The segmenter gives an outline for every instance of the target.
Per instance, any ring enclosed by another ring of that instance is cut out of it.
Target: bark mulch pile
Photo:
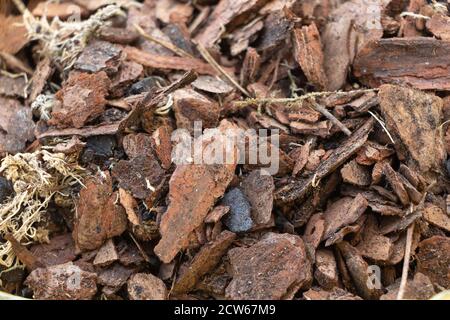
[[[10,0],[0,4],[0,290],[14,295],[39,299],[317,299],[324,300],[395,299],[428,299],[450,287],[450,165],[447,159],[450,146],[450,18],[446,2],[414,0],[261,0],[29,1]],[[211,145],[227,145],[230,131],[254,129],[256,149],[267,151],[277,163],[277,171],[266,174],[270,164],[259,156],[255,161],[237,161],[252,156],[233,146],[230,161],[221,163],[173,161],[181,138],[194,136],[193,147],[204,155]]]

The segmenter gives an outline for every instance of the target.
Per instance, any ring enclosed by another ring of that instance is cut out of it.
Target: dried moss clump
[[[63,69],[67,69],[71,68],[75,60],[87,44],[90,39],[100,27],[105,25],[110,18],[120,15],[126,15],[118,5],[112,4],[100,9],[85,21],[71,21],[63,22],[57,17],[53,19],[51,24],[44,15],[39,19],[35,18],[28,10],[24,10],[23,15],[24,23],[31,40],[38,40],[42,45],[42,54],[48,56],[55,64]]]
[[[8,241],[1,240],[7,234],[12,234],[20,243],[27,244],[36,241],[38,236],[35,224],[41,220],[52,197],[57,194],[63,194],[80,183],[85,171],[77,163],[70,160],[63,153],[54,153],[44,150],[40,150],[33,153],[23,153],[7,156],[1,161],[0,173],[13,183],[15,195],[0,205],[0,262],[0,266],[10,267],[19,264]]]

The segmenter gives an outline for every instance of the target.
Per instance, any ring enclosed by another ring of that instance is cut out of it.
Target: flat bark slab
[[[73,236],[78,248],[82,251],[93,250],[98,248],[108,239],[121,234],[125,231],[127,224],[127,218],[123,208],[116,203],[118,196],[117,192],[113,192],[111,178],[108,172],[103,172],[101,176],[94,177],[85,182],[86,187],[80,191],[80,198],[77,204],[77,217],[73,232]]]
[[[288,234],[283,234],[267,233],[260,241],[248,248],[234,248],[228,252],[232,269],[233,279],[226,289],[226,297],[233,300],[257,300],[282,299],[288,292],[290,288],[302,286],[311,280],[311,266],[306,254],[304,244],[300,237]]]
[[[394,146],[401,160],[405,160],[408,167],[416,171],[420,174],[429,176],[433,170],[437,172],[442,170],[443,162],[446,156],[443,139],[440,133],[439,127],[441,123],[442,113],[442,99],[436,96],[408,88],[394,85],[384,85],[380,87],[379,95],[381,111],[386,122],[386,126],[388,130],[393,137],[395,142]],[[450,61],[450,55],[445,57]]]
[[[368,43],[358,53],[353,66],[353,73],[362,83],[370,87],[376,88],[385,83],[410,85],[412,87],[424,90],[450,90],[450,42],[432,38],[420,37],[414,37],[412,38],[394,38],[375,40]]]
[[[130,277],[127,283],[127,287],[129,298],[132,300],[166,300],[168,291],[163,281],[157,277],[151,274],[147,273],[137,273]]]
[[[435,236],[420,242],[417,257],[417,270],[430,278],[433,283],[438,284],[446,289],[450,289],[450,237]]]
[[[177,166],[169,182],[169,207],[162,217],[160,226],[161,240],[155,248],[155,253],[163,262],[168,263],[174,258],[179,251],[187,247],[189,242],[189,235],[202,224],[209,211],[215,203],[216,199],[222,196],[233,177],[236,166],[237,158],[235,163],[221,165],[193,164],[185,164]],[[223,121],[218,128],[223,133],[228,129],[237,128],[228,121]],[[209,141],[215,145],[225,142],[223,135]]]
[[[33,291],[35,299],[58,300],[91,300],[97,291],[97,275],[94,273],[84,271],[70,261],[69,263],[52,266],[45,268],[39,268],[30,273],[26,280],[25,284],[29,286]]]
[[[172,290],[175,293],[184,293],[188,292],[195,287],[196,283],[206,274],[212,271],[220,261],[220,260],[236,237],[236,234],[229,231],[225,230],[213,241],[204,245],[187,266],[182,270],[175,283]]]

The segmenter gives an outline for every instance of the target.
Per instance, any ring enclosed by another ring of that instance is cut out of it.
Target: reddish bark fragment
[[[427,29],[437,37],[443,40],[450,40],[450,18],[440,13],[436,13],[430,18],[432,19],[427,20],[426,25]]]
[[[359,164],[354,160],[352,160],[345,165],[341,170],[341,174],[344,182],[352,184],[358,186],[366,186],[370,185],[371,181],[371,177],[369,169]]]
[[[130,160],[121,160],[115,165],[112,171],[112,176],[119,181],[119,187],[131,192],[133,196],[139,199],[145,199],[152,195],[163,180],[165,173],[158,162],[155,156],[151,155],[142,155],[134,157]]]
[[[205,63],[201,60],[194,58],[171,56],[166,56],[154,54],[142,51],[136,48],[132,47],[125,47],[124,51],[125,51],[129,60],[136,62],[144,66],[156,69],[168,69],[189,71],[192,70],[200,74],[217,75],[217,72],[209,64]]]
[[[177,128],[181,128],[188,129],[191,134],[194,132],[194,121],[202,121],[202,128],[213,128],[217,126],[219,120],[220,110],[218,103],[191,89],[181,89],[173,92],[173,108],[177,122]]]
[[[260,170],[254,170],[244,179],[241,185],[243,191],[250,203],[251,207],[251,213],[253,222],[257,224],[264,224],[269,222],[272,214],[273,202],[273,192],[275,188],[272,176],[268,175],[263,175]]]
[[[323,238],[325,240],[332,236],[338,230],[343,227],[353,223],[363,214],[367,207],[368,203],[366,199],[359,193],[355,198],[344,197],[331,204],[324,213],[325,225],[325,230]]]
[[[108,239],[121,234],[126,229],[127,221],[126,215],[122,207],[116,204],[116,200],[118,200],[118,194],[112,190],[112,183],[111,178],[108,172],[102,172],[101,176],[91,178],[84,184],[87,186],[80,191],[80,198],[77,204],[77,217],[74,228],[73,235],[78,248],[82,251],[93,250],[98,248]]]
[[[225,190],[232,179],[238,158],[234,158],[234,162],[230,164],[220,165],[204,165],[190,164],[177,166],[170,180],[169,199],[169,206],[166,212],[162,217],[160,226],[161,240],[155,248],[155,252],[162,261],[166,263],[170,262],[176,255],[181,250],[187,247],[190,233],[201,225],[210,209],[213,205],[216,199],[223,195]],[[226,139],[223,135],[210,138],[209,144],[214,146],[223,145]],[[222,134],[228,129],[234,129],[237,127],[224,119],[218,128]],[[203,149],[204,152],[208,142],[207,142]]]
[[[32,141],[34,138],[34,123],[32,120],[32,113],[30,109],[23,106],[17,101],[12,99],[4,98],[0,96],[0,154],[9,153],[16,153],[22,151],[28,141]]]
[[[56,93],[56,98],[61,101],[61,106],[55,106],[52,113],[52,119],[48,120],[48,124],[55,125],[60,128],[69,127],[81,128],[88,122],[96,118],[101,115],[105,108],[106,102],[105,96],[107,95],[110,84],[110,80],[104,71],[92,74],[72,72],[69,77],[63,88]]]
[[[70,232],[62,235],[56,236],[50,239],[50,243],[46,244],[39,244],[33,245],[29,250],[36,256],[47,266],[51,266],[55,265],[62,264],[75,260],[76,256],[75,249],[75,243]]]
[[[327,79],[323,68],[324,64],[324,56],[322,50],[322,46],[319,32],[314,22],[309,26],[304,26],[300,29],[298,28],[293,30],[293,42],[295,53],[295,58],[301,67],[308,80],[320,90],[327,90]]]
[[[127,287],[129,298],[132,300],[166,300],[168,291],[163,281],[157,277],[151,274],[143,273],[137,273],[130,277],[127,283]]]
[[[354,283],[358,294],[365,299],[375,299],[379,297],[381,293],[378,289],[371,285],[371,282],[369,278],[370,274],[368,270],[369,265],[364,260],[358,252],[358,250],[350,245],[347,241],[343,241],[337,244],[337,245],[345,261],[347,267]]]
[[[297,288],[307,284],[311,281],[311,266],[306,254],[305,248],[302,240],[298,236],[287,234],[283,234],[267,233],[261,240],[248,248],[235,248],[229,251],[229,256],[233,275],[233,279],[226,289],[226,295],[228,299],[238,300],[249,299],[254,300],[281,299],[287,295],[290,288]]]
[[[236,237],[236,234],[229,231],[225,230],[212,242],[205,244],[195,256],[191,262],[182,270],[176,281],[172,290],[175,293],[184,293],[188,292],[195,287],[196,283],[206,274],[212,271],[218,263]]]
[[[435,293],[432,282],[430,280],[427,276],[419,272],[415,274],[413,279],[409,279],[406,284],[403,299],[410,300],[427,300],[431,298]],[[380,297],[380,300],[397,300],[397,297],[400,283],[398,282],[387,288],[388,292]]]
[[[331,13],[331,18],[327,24],[322,34],[322,41],[324,45],[324,55],[325,71],[328,81],[328,89],[332,91],[340,89],[346,82],[348,69],[353,62],[355,55],[366,42],[373,39],[378,39],[382,37],[383,31],[380,20],[381,19],[382,1],[376,0],[352,0],[342,4]]]
[[[434,236],[419,243],[419,251],[417,254],[417,270],[430,278],[432,282],[437,284],[447,289],[450,289],[450,237]]]
[[[413,38],[396,38],[382,39],[370,42],[360,50],[355,60],[353,67],[353,74],[364,84],[370,87],[378,87],[384,83],[409,85],[418,89],[427,90],[450,90],[450,54],[450,42],[424,37],[415,37]],[[433,55],[429,56],[429,52],[433,52]],[[397,111],[394,107],[393,111]]]
[[[115,261],[118,260],[119,257],[113,241],[112,239],[108,239],[99,250],[93,262],[93,265],[103,267],[109,265]]]
[[[216,41],[220,39],[225,30],[230,30],[248,20],[252,15],[256,14],[258,10],[268,2],[268,0],[221,0],[210,16],[207,24],[195,38],[196,41],[206,47],[212,47]]]
[[[321,249],[316,251],[315,258],[315,264],[316,268],[314,274],[315,278],[321,287],[325,289],[331,289],[334,287],[338,286],[338,275],[337,264],[334,255],[332,251],[328,249]]]
[[[428,203],[425,206],[423,213],[423,218],[428,222],[448,232],[450,232],[450,218],[448,214],[444,212],[441,208],[435,205]]]
[[[69,263],[52,266],[45,268],[39,268],[30,273],[30,274],[24,283],[33,290],[35,300],[36,299],[55,300],[88,300],[93,298],[97,291],[97,286],[96,281],[97,277],[95,273],[87,272],[82,270],[71,262],[67,262]]]
[[[434,176],[433,171],[441,171],[446,152],[444,146],[439,127],[442,115],[442,99],[436,96],[419,91],[403,87],[391,85],[382,85],[379,92],[380,105],[387,128],[396,141],[395,146],[398,155],[401,160],[406,160],[406,164],[412,169],[423,175],[427,178]]]

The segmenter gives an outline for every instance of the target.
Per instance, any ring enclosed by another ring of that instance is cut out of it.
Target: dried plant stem
[[[352,133],[347,127],[332,114],[324,107],[314,101],[312,101],[312,106],[315,110],[319,112],[327,118],[334,124],[338,127],[349,137]]]
[[[171,43],[161,39],[156,38],[145,32],[138,24],[133,24],[134,27],[140,35],[146,39],[164,47],[165,48],[171,51],[177,55],[183,57],[190,58],[194,58],[192,55],[181,49]]]
[[[332,94],[338,94],[336,95],[343,94],[360,93],[373,92],[379,89],[360,89],[356,90],[342,92],[336,91],[332,91],[312,92],[301,96],[290,98],[252,98],[241,101],[234,101],[234,105],[238,107],[246,107],[251,105],[269,103],[294,104],[305,100],[317,97],[321,97],[326,96]]]
[[[386,133],[393,144],[395,145],[395,142],[392,136],[385,125],[382,120],[377,117],[373,112],[369,111],[368,112],[380,125]]]
[[[408,227],[407,232],[405,250],[405,255],[404,257],[402,273],[400,286],[399,289],[397,296],[397,300],[402,300],[403,298],[407,282],[408,273],[409,269],[410,256],[411,252],[412,240],[414,229],[414,223],[413,223]]]
[[[205,48],[199,43],[197,43],[197,48],[200,53],[205,60],[218,72],[224,76],[227,80],[237,88],[245,95],[250,98],[250,93],[246,90],[232,77],[219,65]]]

